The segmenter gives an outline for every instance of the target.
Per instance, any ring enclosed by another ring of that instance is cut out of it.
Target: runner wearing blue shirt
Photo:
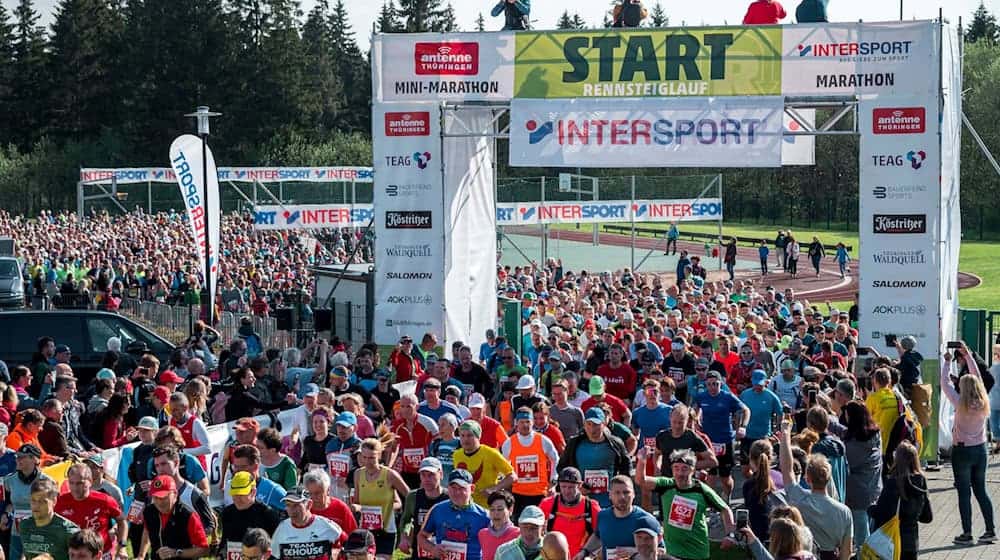
[[[747,424],[746,437],[740,440],[741,465],[748,464],[750,446],[755,441],[769,437],[773,433],[772,426],[772,418],[780,419],[783,413],[781,400],[775,393],[766,388],[768,381],[766,372],[759,369],[753,371],[751,376],[752,386],[741,393],[740,400],[750,409],[750,419]]]
[[[418,542],[419,550],[427,551],[429,556],[443,560],[482,560],[481,548],[478,539],[478,534],[480,530],[490,526],[490,520],[486,510],[472,501],[472,494],[475,488],[472,475],[464,469],[454,469],[448,478],[448,501],[438,503],[432,507],[425,517],[423,526],[418,534]]]
[[[591,535],[578,556],[596,556],[598,549],[603,551],[602,557],[609,559],[630,557],[636,552],[633,534],[639,526],[648,526],[649,523],[658,524],[655,517],[641,508],[633,505],[635,493],[633,480],[625,475],[617,475],[610,481],[611,508],[603,509],[598,513],[597,531]]]
[[[706,379],[706,392],[697,394],[694,401],[704,433],[709,436],[719,463],[718,467],[709,471],[709,485],[714,487],[716,481],[721,482],[722,496],[728,503],[734,484],[732,476],[732,469],[734,465],[733,448],[733,438],[743,439],[746,435],[746,428],[751,411],[736,396],[722,391],[722,375],[718,372],[710,371]],[[732,424],[732,414],[742,412],[740,419],[740,428],[734,432]]]
[[[656,437],[662,430],[670,430],[671,424],[670,420],[673,407],[663,403],[660,399],[660,382],[652,378],[644,380],[642,387],[645,404],[633,412],[632,420],[633,430],[638,432],[640,444],[647,449],[650,454],[655,453],[657,448]],[[641,505],[648,510],[652,510],[652,493],[644,490],[641,496]],[[650,466],[655,469],[655,464]],[[656,474],[652,472],[648,474]]]

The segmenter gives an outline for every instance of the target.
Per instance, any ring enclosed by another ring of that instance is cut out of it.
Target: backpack
[[[907,441],[914,445],[919,452],[922,445],[922,432],[907,409],[902,398],[897,392],[896,396],[897,402],[897,408],[899,415],[889,433],[885,456],[883,458],[883,464],[887,466],[886,473],[893,463],[892,455],[896,447],[903,441]]]
[[[613,27],[639,27],[642,17],[642,4],[630,0],[624,0],[624,1],[618,16],[615,21]]]
[[[593,531],[593,518],[592,503],[585,495],[581,498],[584,502],[584,519],[586,535],[588,539]],[[560,500],[558,496],[553,500],[552,508],[547,520],[547,532],[553,531],[554,524],[556,519]]]

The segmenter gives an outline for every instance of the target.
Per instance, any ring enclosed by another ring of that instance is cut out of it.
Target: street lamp
[[[204,276],[205,280],[201,296],[206,303],[206,312],[207,324],[210,326],[214,325],[214,303],[211,299],[210,287],[211,283],[211,239],[209,222],[210,218],[209,205],[209,187],[207,165],[207,139],[210,133],[210,118],[221,116],[219,112],[211,112],[209,106],[198,106],[195,113],[184,114],[185,117],[194,117],[197,121],[198,135],[201,139],[202,145],[203,204],[205,208],[204,223],[205,231],[205,265]]]
[[[901,22],[904,18],[904,0],[900,0],[900,20]]]

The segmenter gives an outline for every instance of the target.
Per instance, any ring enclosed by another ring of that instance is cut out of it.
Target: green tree
[[[585,21],[581,17],[578,13],[574,13],[572,20],[572,29],[585,29],[587,26]]]
[[[377,28],[380,33],[393,33],[400,32],[404,29],[399,18],[399,13],[395,5],[394,0],[390,0],[384,2],[378,19]]]
[[[476,20],[475,27],[476,32],[485,32],[485,21],[484,16],[482,12],[480,12]]]
[[[564,10],[563,14],[560,17],[556,25],[556,29],[564,30],[565,29],[573,29],[573,22],[572,18],[569,13],[568,10]]]
[[[974,43],[978,41],[984,41],[989,44],[995,44],[1000,38],[1000,28],[998,28],[995,15],[988,11],[982,1],[973,15],[973,19],[966,32],[965,37],[966,42],[970,43]]]
[[[305,126],[303,131],[311,138],[320,138],[327,130],[336,126],[337,119],[345,105],[343,85],[339,77],[331,45],[331,31],[329,25],[329,4],[327,0],[318,0],[308,15],[302,29],[302,42],[306,60],[305,73],[304,104],[312,118],[312,123]]]
[[[48,50],[49,80],[47,103],[51,115],[47,128],[56,138],[81,138],[95,135],[103,127],[114,127],[122,116],[119,106],[120,95],[122,88],[121,76],[116,73],[120,64],[119,53],[120,36],[123,20],[122,13],[111,3],[101,0],[62,0],[57,7]]]
[[[460,31],[455,14],[451,1],[446,6],[443,12],[436,29],[433,30],[446,33],[455,32]]]
[[[369,130],[371,89],[370,68],[368,59],[362,55],[349,21],[344,0],[337,0],[333,7],[329,20],[333,60],[337,74],[342,82],[346,101],[346,110],[341,114],[337,124],[342,130]]]
[[[39,15],[32,0],[20,0],[14,11],[15,18],[12,68],[15,79],[9,101],[11,123],[10,140],[23,148],[28,148],[40,137],[46,121],[44,117],[46,108],[45,99],[47,90],[46,41],[44,29],[38,25]]]
[[[656,28],[667,27],[669,24],[669,20],[660,1],[657,1],[656,3],[650,11],[650,16],[649,20],[650,26]]]
[[[408,33],[435,31],[440,30],[441,22],[446,9],[442,7],[442,0],[400,0],[400,17],[405,21],[404,28]]]
[[[13,124],[10,112],[15,79],[14,68],[15,57],[14,48],[15,37],[13,24],[9,13],[4,6],[0,3],[0,131],[9,130]],[[0,132],[0,146],[5,141]]]

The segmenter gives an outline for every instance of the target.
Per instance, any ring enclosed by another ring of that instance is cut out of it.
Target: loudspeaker
[[[313,316],[314,328],[315,332],[332,331],[332,309],[313,309]]]
[[[284,307],[282,308],[278,308],[274,310],[273,315],[276,320],[278,331],[289,331],[293,329],[292,308],[288,307]]]

